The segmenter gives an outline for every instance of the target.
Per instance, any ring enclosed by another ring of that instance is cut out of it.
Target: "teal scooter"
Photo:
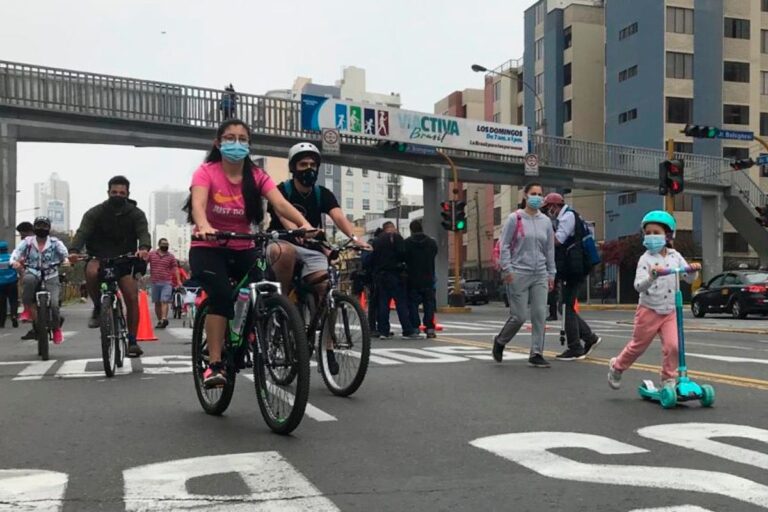
[[[676,274],[676,290],[675,297],[679,358],[678,375],[675,388],[664,386],[659,390],[651,380],[644,380],[637,390],[643,399],[659,402],[662,407],[666,409],[674,408],[679,402],[699,400],[702,407],[711,407],[715,400],[715,391],[712,385],[705,384],[699,385],[688,377],[685,355],[685,343],[683,323],[683,304],[682,293],[680,289],[680,274],[695,272],[690,266],[676,269],[661,269],[652,271],[656,277],[665,276],[671,274]]]

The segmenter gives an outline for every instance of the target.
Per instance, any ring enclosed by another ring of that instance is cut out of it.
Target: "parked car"
[[[471,304],[488,304],[489,300],[489,296],[487,286],[483,281],[477,280],[467,280],[462,287],[465,294],[465,302]]]
[[[709,313],[729,313],[735,318],[744,319],[747,315],[757,313],[764,314],[768,313],[768,272],[760,271],[739,270],[726,272],[716,276],[696,291],[691,299],[691,308],[694,316],[700,318]]]

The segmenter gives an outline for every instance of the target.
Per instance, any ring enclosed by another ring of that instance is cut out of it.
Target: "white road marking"
[[[60,378],[77,378],[100,377],[104,376],[103,363],[102,358],[81,359],[65,361],[54,375]],[[132,373],[133,370],[131,364],[132,359],[126,358],[125,363],[122,368],[116,368],[115,375],[126,375]],[[99,369],[88,370],[87,367],[89,363],[97,363],[90,365]]]
[[[678,506],[655,508],[638,509],[634,509],[629,512],[714,512],[709,509],[707,509],[692,505],[681,505],[683,506]]]
[[[64,473],[42,470],[8,469],[10,470],[0,470],[0,511],[15,512],[58,512],[62,509],[64,496],[68,481],[68,475]]]
[[[25,368],[20,372],[17,375],[13,380],[41,380],[45,374],[57,361],[55,360],[50,360],[46,361],[36,361]]]
[[[686,352],[687,356],[719,361],[735,363],[745,363],[768,364],[768,359],[761,359],[730,356],[711,355]]]
[[[336,417],[314,406],[308,402],[305,409],[305,414],[312,419],[319,422],[323,422],[338,421]],[[284,390],[280,390],[287,395],[292,406],[295,396]],[[252,373],[247,373],[243,376],[254,383],[255,379]],[[272,389],[270,390],[274,393],[275,389],[274,384],[268,383]]]

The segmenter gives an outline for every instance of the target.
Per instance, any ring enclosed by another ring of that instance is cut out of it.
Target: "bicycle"
[[[102,359],[105,375],[109,378],[114,376],[117,368],[122,368],[124,364],[124,358],[128,351],[128,332],[123,299],[119,289],[118,282],[121,277],[118,268],[139,263],[139,267],[145,262],[140,258],[131,253],[111,258],[97,258],[99,262],[100,316],[99,320],[102,355]],[[139,279],[143,272],[133,272],[133,267],[132,272],[134,278]],[[90,260],[95,257],[85,256]]]
[[[172,297],[172,315],[174,319],[181,319],[183,311],[184,303],[184,295],[185,293],[182,287],[178,287],[173,290]]]
[[[35,298],[37,310],[37,317],[33,326],[35,331],[38,348],[38,354],[44,362],[49,360],[49,349],[54,327],[53,316],[51,305],[51,293],[48,291],[46,283],[46,274],[52,274],[61,265],[59,264],[54,264],[47,268],[43,268],[42,263],[40,266],[40,275],[35,290]]]
[[[187,327],[192,328],[197,311],[197,302],[200,289],[199,287],[187,287],[185,296],[182,320],[182,327]],[[194,300],[188,300],[187,298],[190,294],[194,295]]]
[[[248,303],[242,327],[236,332],[230,320],[227,325],[222,356],[227,381],[223,386],[206,388],[203,382],[203,375],[209,362],[205,325],[208,308],[207,298],[200,304],[195,317],[192,336],[192,349],[193,377],[198,398],[205,412],[212,415],[221,415],[228,407],[233,396],[236,374],[243,369],[253,366],[256,396],[262,416],[270,429],[279,434],[289,434],[300,424],[307,404],[310,378],[308,349],[301,318],[294,304],[281,294],[280,284],[263,278],[267,265],[266,249],[269,242],[280,236],[304,236],[304,230],[253,234],[227,232],[219,232],[209,237],[218,240],[250,240],[256,242],[257,259],[249,271],[234,287],[232,302],[237,301],[241,287],[248,290]],[[295,375],[295,382],[286,382],[282,376],[288,373]],[[259,272],[259,280],[251,282],[250,275],[256,268]]]
[[[349,250],[360,250],[353,246],[351,240],[341,246],[332,246],[326,243],[313,240],[305,241],[328,250],[328,288],[319,306],[315,307],[316,298],[314,289],[300,278],[301,272],[296,272],[294,278],[294,290],[296,290],[296,301],[305,322],[310,358],[314,350],[316,339],[318,368],[326,386],[335,396],[349,396],[358,390],[364,380],[368,367],[371,347],[370,330],[366,314],[356,299],[339,291],[339,273],[338,262],[342,253]],[[334,373],[329,366],[328,350],[332,350],[333,356],[338,364],[338,372]]]

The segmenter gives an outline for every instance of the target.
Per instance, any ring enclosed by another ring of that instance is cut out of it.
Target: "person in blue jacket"
[[[4,240],[0,240],[0,328],[4,328],[8,316],[10,316],[13,327],[18,327],[18,275],[16,270],[11,267],[10,262],[10,255],[8,251],[8,243]]]

